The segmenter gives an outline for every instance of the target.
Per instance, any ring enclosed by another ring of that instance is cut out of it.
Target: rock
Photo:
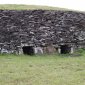
[[[79,45],[80,41],[82,46],[83,43],[84,46],[85,38],[85,13],[81,13],[69,11],[61,11],[37,10],[21,10],[23,11],[17,10],[0,10],[0,43],[3,43],[1,48],[1,44],[0,47],[0,51],[2,47],[4,47],[4,45],[9,45],[6,48],[7,51],[9,49],[7,48],[14,50],[14,52],[17,51],[16,48],[17,50],[19,45],[20,47],[22,43],[27,43],[28,45],[33,44],[33,46],[40,45],[38,46],[42,45],[46,46],[50,44],[53,45],[60,45],[62,43],[67,44],[65,43],[70,43],[70,45],[74,43],[74,45]],[[7,44],[8,43],[10,44]]]

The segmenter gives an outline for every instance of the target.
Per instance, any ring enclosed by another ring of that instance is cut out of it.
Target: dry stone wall
[[[19,11],[15,10],[0,10],[0,51],[3,52],[5,52],[2,50],[6,49],[9,50],[9,53],[16,52],[18,52],[18,48],[21,48],[19,47],[23,45],[21,44],[26,44],[36,46],[41,46],[58,45],[64,44],[66,43],[71,45],[72,44],[76,45],[77,47],[82,45],[82,47],[85,47],[84,44],[85,46],[85,13],[81,13],[69,11],[58,11],[40,10],[28,10],[30,11],[24,10]]]

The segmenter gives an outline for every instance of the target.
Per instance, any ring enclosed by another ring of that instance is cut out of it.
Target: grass
[[[66,11],[72,11],[80,13],[84,13],[84,11],[81,11],[67,8],[56,7],[48,6],[35,5],[31,5],[19,4],[0,4],[0,10],[53,10]]]
[[[71,57],[70,55],[58,55],[54,54],[56,55],[44,55],[38,56],[40,55],[35,56],[31,56],[19,55],[20,56],[16,55],[0,55],[0,85],[85,85],[85,55]]]
[[[10,10],[35,10],[39,9],[46,10],[67,10],[69,9],[56,7],[47,6],[35,5],[27,5],[19,4],[21,5],[13,4],[0,4],[0,9],[1,9],[5,10],[3,9]]]

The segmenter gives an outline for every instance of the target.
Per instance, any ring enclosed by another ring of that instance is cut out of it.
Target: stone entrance
[[[60,48],[61,52],[59,53],[64,54],[66,54],[71,52],[71,47],[70,47],[67,45],[61,45]]]
[[[22,49],[23,49],[23,53],[29,55],[34,55],[34,50],[33,46],[23,46]]]

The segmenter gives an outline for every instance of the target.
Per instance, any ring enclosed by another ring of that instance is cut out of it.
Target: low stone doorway
[[[29,55],[34,55],[34,50],[33,46],[24,46],[23,48],[22,46],[23,52],[24,54]]]
[[[61,54],[66,54],[71,52],[71,47],[70,47],[67,45],[61,45],[60,47],[61,51]]]

